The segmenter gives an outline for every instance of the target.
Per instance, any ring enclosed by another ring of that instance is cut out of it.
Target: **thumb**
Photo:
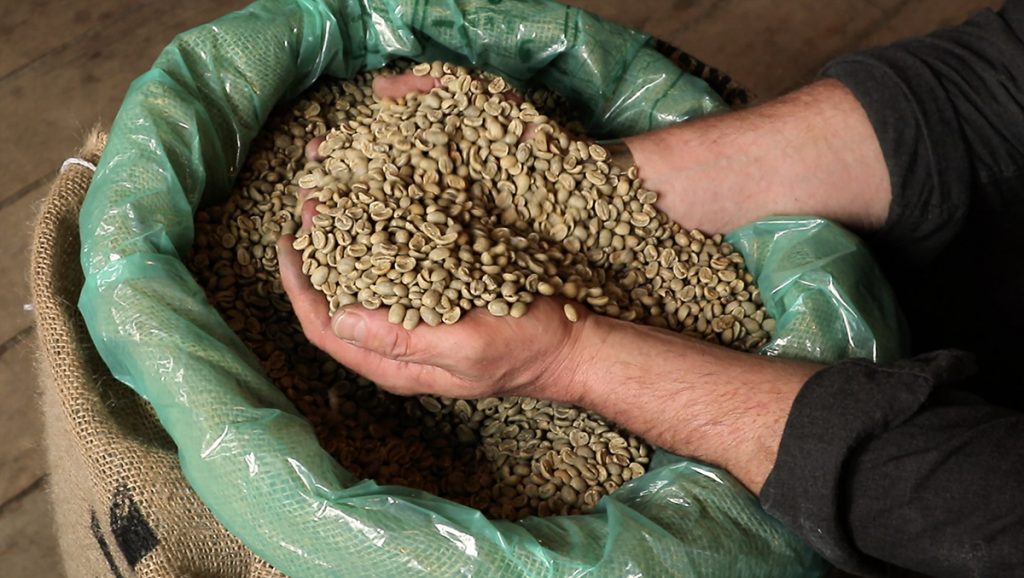
[[[412,334],[401,326],[388,322],[387,309],[369,310],[359,305],[351,305],[340,309],[334,315],[331,325],[333,333],[340,339],[362,349],[371,351],[383,357],[397,361],[420,362],[425,356],[426,352],[416,346]]]

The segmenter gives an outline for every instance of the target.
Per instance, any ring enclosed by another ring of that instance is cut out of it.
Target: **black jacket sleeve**
[[[761,499],[766,510],[785,522],[834,565],[859,575],[900,576],[906,568],[932,576],[1010,577],[1024,574],[1024,417],[1020,412],[991,404],[965,391],[974,372],[972,357],[961,352],[941,351],[883,368],[862,360],[839,363],[814,375],[799,394],[787,425],[774,470],[762,490]]]
[[[839,363],[814,375],[798,395],[788,420],[775,466],[760,494],[765,509],[797,531],[836,566],[861,575],[903,575],[906,568],[932,576],[1024,576],[1024,415],[1020,400],[1024,385],[1019,363],[1024,307],[1017,305],[1024,290],[1024,1],[1010,0],[1000,12],[985,11],[964,24],[920,38],[839,58],[825,68],[822,75],[843,81],[863,105],[876,132],[890,172],[894,197],[885,226],[867,237],[891,281],[910,322],[917,357],[885,368],[862,360]]]
[[[893,199],[886,225],[871,239],[918,262],[930,259],[952,240],[961,229],[972,202],[998,203],[1004,196],[1019,197],[1024,169],[1024,3],[1010,0],[1001,12],[983,11],[965,24],[923,37],[839,58],[827,64],[821,75],[841,80],[854,94],[866,110],[879,139],[891,176]]]

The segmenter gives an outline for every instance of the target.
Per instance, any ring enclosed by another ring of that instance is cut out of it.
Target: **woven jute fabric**
[[[31,280],[39,343],[39,362],[51,490],[61,555],[67,576],[214,577],[260,577],[283,576],[250,552],[215,519],[183,479],[174,444],[158,422],[150,406],[126,386],[113,378],[95,351],[76,304],[84,281],[80,264],[78,215],[93,173],[86,167],[72,163],[58,176],[42,206],[34,234]],[[76,156],[97,164],[106,136],[94,132]]]

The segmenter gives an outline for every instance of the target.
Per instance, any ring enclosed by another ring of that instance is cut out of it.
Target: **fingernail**
[[[336,336],[345,341],[354,344],[359,344],[363,339],[365,335],[365,320],[363,316],[356,312],[341,309],[336,314],[333,321],[332,328]]]

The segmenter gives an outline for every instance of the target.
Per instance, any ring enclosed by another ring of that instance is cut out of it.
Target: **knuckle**
[[[392,359],[399,360],[404,360],[412,358],[413,348],[410,335],[406,332],[394,327],[389,326],[382,337],[381,342],[381,350],[383,354]]]

